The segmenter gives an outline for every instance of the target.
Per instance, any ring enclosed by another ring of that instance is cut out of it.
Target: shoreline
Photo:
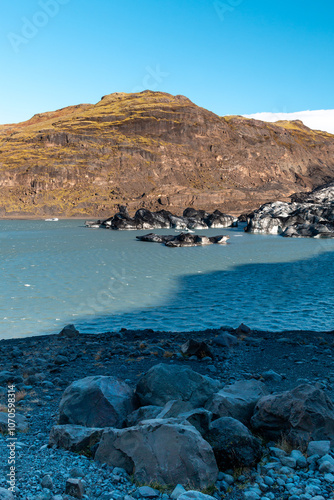
[[[88,377],[113,376],[125,381],[131,388],[135,388],[139,379],[155,365],[162,364],[167,367],[186,368],[224,384],[233,384],[239,381],[253,381],[264,382],[269,392],[273,394],[291,390],[301,384],[320,385],[330,397],[334,397],[334,384],[333,359],[334,353],[333,332],[287,331],[275,333],[253,330],[241,325],[238,329],[225,328],[214,330],[183,332],[162,332],[151,330],[125,330],[98,334],[48,335],[2,340],[0,344],[0,360],[3,382],[0,386],[0,402],[4,406],[7,393],[5,379],[9,372],[14,377],[17,391],[20,397],[16,404],[17,415],[24,417],[28,427],[25,432],[18,432],[17,461],[17,484],[19,490],[15,498],[25,500],[28,490],[33,495],[42,491],[41,482],[46,476],[52,478],[54,494],[64,494],[66,479],[73,468],[81,467],[86,483],[88,498],[99,499],[101,495],[97,479],[106,471],[106,488],[114,491],[113,474],[120,474],[112,468],[103,467],[90,456],[83,455],[49,444],[50,429],[59,424],[59,405],[65,390],[72,382]],[[250,489],[260,472],[262,479],[268,475],[267,463],[263,462],[260,468],[250,467],[242,472],[225,470],[219,474],[221,478],[230,477],[234,474],[235,479],[223,496],[217,493],[204,500],[241,500],[247,498],[240,494],[240,487]],[[181,346],[189,339],[205,343],[214,357],[182,354]],[[6,436],[0,434],[0,454],[8,456]],[[126,482],[125,493],[138,492],[136,483]],[[164,497],[157,493],[157,499],[170,500],[170,496]],[[36,484],[29,481],[37,474],[38,480]],[[281,477],[288,478],[290,471]],[[0,488],[6,485],[0,480]]]
[[[93,333],[80,333],[79,336],[83,338],[91,339],[108,336],[112,336],[117,337],[128,334],[135,335],[148,335],[166,336],[170,335],[177,336],[182,336],[185,338],[190,338],[194,336],[201,337],[211,335],[218,335],[223,331],[232,334],[238,333],[238,328],[235,328],[227,326],[223,326],[219,328],[210,328],[203,330],[184,330],[180,331],[170,330],[155,330],[150,328],[144,329],[134,329],[122,328],[116,331],[112,331]],[[332,335],[334,340],[334,330],[330,330],[326,331],[322,330],[307,330],[303,329],[295,330],[283,330],[277,331],[252,329],[248,327],[245,328],[250,331],[248,332],[255,335],[268,335],[274,338],[283,337],[287,335],[303,335],[307,336]],[[2,342],[21,342],[35,340],[59,339],[59,333],[44,333],[39,335],[29,335],[22,337],[0,338],[0,347]]]
[[[9,220],[7,221],[25,220],[42,221],[46,222],[45,219],[48,218],[57,218],[60,220],[85,220],[91,217],[87,216],[88,217],[82,216],[67,217],[63,216],[48,216],[46,215],[45,217],[27,216],[18,216],[4,217],[0,217],[0,221],[4,221]]]
[[[89,219],[96,220],[104,220],[109,218],[117,212],[117,208],[112,215],[105,215],[107,214],[101,215],[89,215],[85,214],[76,216],[71,216],[52,214],[40,215],[42,216],[34,215],[14,215],[6,216],[0,215],[0,221],[7,220],[34,220],[39,221],[39,220],[43,221],[47,218],[57,218],[60,220],[85,220]],[[246,212],[241,210],[233,210],[226,212],[230,215],[238,218]],[[182,214],[182,208],[181,210],[180,217]],[[174,209],[171,207],[171,211]],[[166,210],[170,210],[167,207]]]

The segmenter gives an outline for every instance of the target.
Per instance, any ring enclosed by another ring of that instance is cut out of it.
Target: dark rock
[[[129,427],[137,425],[142,421],[144,420],[153,419],[157,417],[159,413],[163,410],[162,406],[155,406],[151,405],[149,406],[144,406],[138,409],[131,413],[126,417],[125,424],[126,427]]]
[[[303,384],[291,390],[276,394],[265,396],[258,401],[251,421],[252,427],[269,439],[278,440],[283,434],[288,441],[294,445],[305,446],[311,440],[319,440],[334,439],[334,404],[326,394],[322,391],[318,385]]]
[[[153,420],[146,424],[121,430],[111,429],[106,429],[102,435],[102,439],[95,456],[95,460],[114,466],[125,468],[128,474],[134,473],[135,480],[148,484],[152,482],[157,482],[162,485],[174,485],[179,484],[196,487],[201,489],[215,483],[218,473],[217,466],[211,446],[207,443],[193,426],[174,423],[167,423],[163,420]]]
[[[68,363],[69,360],[67,356],[64,356],[59,354],[55,357],[54,361],[56,365],[60,365]]]
[[[99,428],[91,428],[75,425],[57,425],[52,427],[49,437],[49,447],[55,446],[66,450],[78,453],[85,451],[90,453],[93,448],[100,440],[102,435],[103,429]]]
[[[162,419],[178,417],[181,413],[184,413],[189,411],[193,409],[193,408],[192,404],[188,401],[184,401],[179,399],[179,400],[169,400],[156,416],[156,418]]]
[[[180,349],[182,354],[186,356],[191,356],[195,355],[197,358],[202,359],[206,357],[209,357],[213,359],[214,357],[209,347],[206,343],[207,342],[199,342],[195,340],[191,339],[189,339],[183,344],[182,345]]]
[[[238,340],[235,336],[230,334],[226,332],[223,332],[212,340],[212,343],[216,345],[229,348],[234,346],[238,344]]]
[[[45,489],[53,490],[53,486],[54,487],[52,479],[50,475],[45,475],[42,479],[41,484],[42,488],[47,488]]]
[[[204,376],[186,367],[163,364],[159,364],[152,367],[139,381],[136,389],[136,393],[140,401],[142,406],[151,405],[162,406],[170,400],[179,399],[190,402],[194,408],[202,407],[208,399],[213,394],[218,391],[221,386],[219,381]]]
[[[75,424],[90,427],[105,427],[110,426],[121,427],[127,415],[135,409],[134,397],[132,389],[124,382],[115,377],[99,376],[92,376],[73,382],[65,391],[61,400],[59,410],[60,413],[59,424]]]
[[[236,467],[250,467],[254,465],[261,459],[262,453],[262,448],[259,440],[253,436],[247,427],[237,420],[229,417],[223,417],[213,422],[210,429],[205,438],[211,445],[214,451],[218,466],[220,470],[224,470]]]
[[[235,332],[237,335],[246,334],[246,335],[250,333],[251,333],[251,328],[250,328],[242,323],[241,323],[237,329],[236,328]]]
[[[251,418],[256,404],[260,398],[269,393],[268,389],[262,382],[254,380],[247,380],[237,382],[231,385],[227,385],[221,390],[209,399],[205,406],[212,413],[215,418],[224,417],[231,417],[240,421],[246,425],[249,424]]]
[[[138,488],[137,488],[136,492],[140,497],[145,498],[151,499],[154,498],[158,498],[160,495],[159,491],[155,490],[152,488],[148,486],[142,486]]]
[[[278,382],[282,381],[282,376],[276,372],[272,370],[268,370],[268,371],[262,373],[262,376],[265,381]]]
[[[79,332],[72,323],[63,328],[59,334],[60,337],[71,338],[75,338],[79,336]]]
[[[79,467],[75,467],[70,470],[70,477],[73,478],[84,478],[85,476],[85,472]]]
[[[66,484],[65,493],[75,498],[83,499],[85,492],[84,486],[81,480],[76,478],[71,478],[67,479]]]
[[[209,430],[211,424],[212,416],[211,412],[203,408],[197,408],[184,413],[180,413],[178,417],[183,420],[187,421],[199,431],[202,436],[205,436]]]

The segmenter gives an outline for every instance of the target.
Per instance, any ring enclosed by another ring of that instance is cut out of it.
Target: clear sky
[[[33,114],[85,102],[96,103],[103,95],[118,91],[130,92],[143,90],[147,88],[185,95],[196,103],[221,115],[232,114],[251,114],[260,112],[283,113],[303,110],[334,109],[334,65],[334,1],[282,0],[140,0],[14,0],[2,3],[0,22],[0,47],[1,65],[0,88],[0,123],[12,123],[30,118]]]

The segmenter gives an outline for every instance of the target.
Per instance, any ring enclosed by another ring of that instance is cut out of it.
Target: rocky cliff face
[[[21,124],[0,126],[0,215],[4,217],[18,215],[107,216],[114,212],[118,204],[127,204],[130,211],[142,207],[151,209],[168,208],[177,213],[187,206],[209,210],[217,209],[235,214],[251,210],[266,202],[279,199],[285,201],[294,192],[307,191],[334,178],[334,135],[311,130],[298,121],[272,124],[240,117],[220,117],[194,104],[184,96],[174,96],[164,93],[147,91],[139,94],[113,94],[106,96],[96,105],[85,104],[35,116],[30,120]]]

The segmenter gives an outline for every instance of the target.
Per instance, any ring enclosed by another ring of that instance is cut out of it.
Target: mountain
[[[251,115],[242,115],[249,118],[253,118],[259,120],[271,122],[275,122],[279,120],[286,120],[290,121],[295,120],[300,120],[308,127],[313,129],[322,130],[334,134],[334,109],[328,109],[324,110],[310,110],[295,112],[266,112],[258,113]]]
[[[279,199],[285,201],[295,192],[307,191],[334,179],[334,135],[309,129],[300,121],[268,123],[238,116],[221,117],[192,103],[188,98],[160,92],[145,91],[137,94],[117,93],[105,96],[96,105],[84,104],[36,115],[28,121],[17,124],[0,126],[0,216],[108,216],[114,212],[118,204],[127,204],[130,211],[142,207],[152,209],[167,208],[179,213],[187,206],[209,210],[217,208],[235,214],[251,210],[266,202]]]

